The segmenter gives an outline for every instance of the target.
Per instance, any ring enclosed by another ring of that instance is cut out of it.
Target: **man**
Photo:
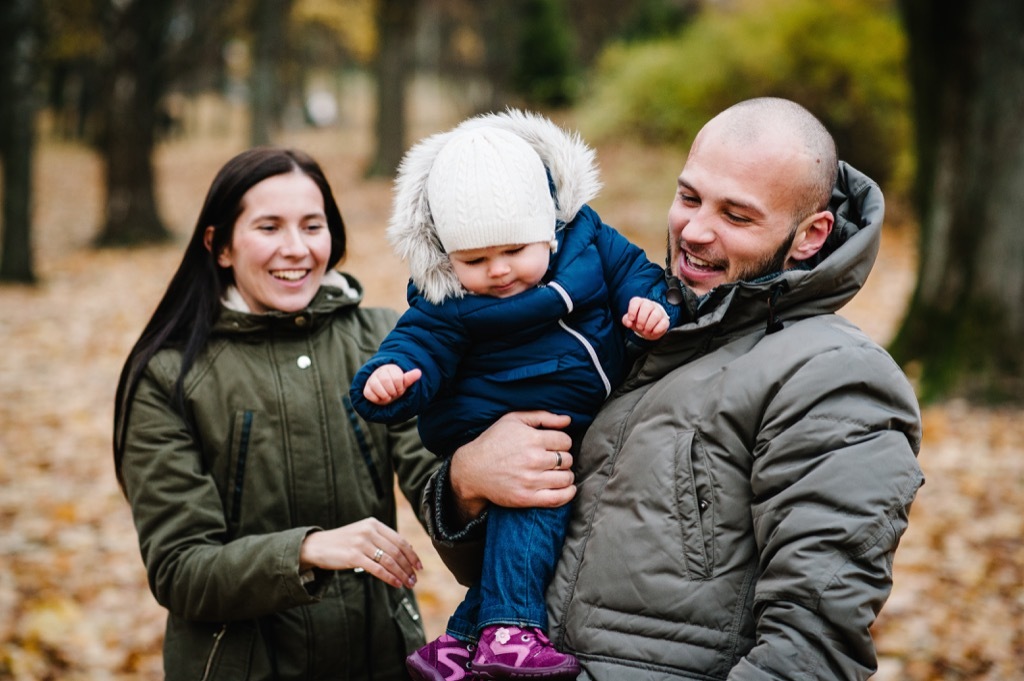
[[[694,321],[673,329],[638,363],[624,385],[608,400],[582,442],[575,466],[576,488],[565,470],[551,470],[555,451],[568,448],[557,417],[539,413],[511,415],[454,456],[449,483],[437,482],[432,529],[447,563],[459,573],[479,519],[456,531],[485,504],[558,503],[578,491],[563,552],[547,595],[552,642],[580,659],[582,679],[618,681],[625,679],[865,679],[876,670],[876,658],[869,628],[891,590],[892,559],[923,476],[915,458],[922,434],[917,400],[904,375],[884,350],[835,312],[856,294],[870,271],[879,245],[884,201],[875,183],[837,160],[831,135],[808,111],[787,100],[764,98],[739,103],[712,119],[696,136],[669,212],[668,277],[679,285],[680,298],[694,314]],[[516,476],[503,488],[506,471]]]

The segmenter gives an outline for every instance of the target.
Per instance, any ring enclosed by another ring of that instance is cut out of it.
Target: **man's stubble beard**
[[[741,271],[735,279],[724,283],[732,283],[736,281],[754,281],[770,275],[781,273],[785,267],[789,252],[794,240],[799,226],[799,222],[793,226],[787,237],[773,253],[764,257]],[[666,248],[668,265],[676,270],[670,273],[674,277],[678,277],[678,266],[673,264],[672,257],[671,236],[668,236]],[[680,259],[684,256],[681,244],[677,244]],[[699,253],[694,254],[701,258]],[[680,279],[681,284],[686,284]]]

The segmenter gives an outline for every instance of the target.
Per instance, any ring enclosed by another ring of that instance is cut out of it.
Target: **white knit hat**
[[[437,235],[446,252],[484,248],[503,245],[548,242],[554,246],[556,219],[554,201],[551,196],[546,170],[540,157],[531,145],[516,134],[493,126],[457,131],[438,153],[430,169],[427,181],[427,198]]]

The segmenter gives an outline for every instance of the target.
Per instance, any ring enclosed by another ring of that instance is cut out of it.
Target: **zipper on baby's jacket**
[[[611,384],[601,364],[594,347],[586,337],[565,323],[564,320],[559,320],[559,326],[575,338],[577,339],[587,352],[590,359],[604,386],[606,399],[611,393]],[[573,312],[574,306],[571,298],[564,288],[555,282],[551,282],[547,285],[557,292],[562,298],[566,306],[569,313]]]
[[[593,346],[587,338],[577,331],[566,324],[563,320],[559,320],[558,324],[566,331],[580,342],[589,355],[592,364],[599,376],[604,386],[606,399],[611,393],[611,384],[600,362],[596,352]]]

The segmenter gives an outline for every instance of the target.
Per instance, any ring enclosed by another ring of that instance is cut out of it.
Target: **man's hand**
[[[569,502],[575,494],[574,475],[572,471],[571,438],[560,430],[570,424],[570,417],[540,411],[507,413],[473,441],[458,449],[453,456],[450,473],[452,490],[461,515],[468,519],[480,514],[488,502],[508,507],[557,507]]]

